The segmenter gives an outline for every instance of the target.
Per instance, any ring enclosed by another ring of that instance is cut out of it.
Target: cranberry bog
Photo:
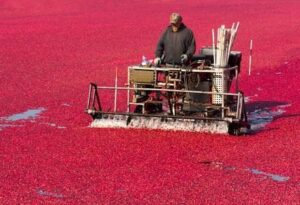
[[[298,204],[300,197],[300,84],[299,80],[300,66],[300,4],[298,0],[258,0],[246,2],[242,0],[174,1],[170,0],[140,1],[108,1],[82,0],[66,1],[2,0],[0,4],[0,83],[1,87],[0,110],[0,204]],[[233,22],[241,22],[234,48],[243,52],[241,87],[247,97],[247,110],[252,128],[250,135],[235,137],[227,135],[136,129],[89,129],[90,118],[84,111],[87,99],[89,82],[95,82],[101,85],[113,85],[115,72],[118,67],[119,85],[125,84],[127,76],[127,66],[140,62],[143,55],[152,58],[159,36],[168,23],[169,14],[174,11],[181,13],[187,26],[194,31],[198,51],[202,46],[211,45],[211,29],[224,24],[230,27]],[[253,39],[253,64],[250,77],[248,73],[249,43]]]

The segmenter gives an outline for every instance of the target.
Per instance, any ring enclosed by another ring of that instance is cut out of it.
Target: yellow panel
[[[130,82],[133,83],[154,83],[155,81],[155,76],[154,71],[144,70],[146,71],[142,70],[130,70]]]

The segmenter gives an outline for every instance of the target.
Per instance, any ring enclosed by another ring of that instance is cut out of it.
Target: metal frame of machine
[[[207,132],[228,133],[238,135],[246,132],[250,128],[247,118],[244,100],[244,95],[239,89],[239,65],[223,67],[215,67],[212,65],[207,65],[205,60],[196,60],[189,66],[180,67],[171,65],[159,67],[153,67],[150,65],[140,66],[128,66],[128,80],[126,86],[118,87],[118,79],[116,75],[115,86],[98,86],[92,82],[90,85],[87,107],[85,111],[93,117],[94,121],[92,127],[107,127],[142,128],[176,130],[203,132]],[[113,92],[113,111],[109,110],[104,110],[101,102],[100,95],[107,92]],[[118,97],[120,92],[127,92],[127,96],[126,111],[119,111],[117,107],[119,101]],[[192,78],[196,79],[192,86],[188,85]],[[229,91],[231,86],[234,86],[234,92]],[[199,85],[196,89],[194,85]]]

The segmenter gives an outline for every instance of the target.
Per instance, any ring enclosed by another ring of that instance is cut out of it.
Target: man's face
[[[170,21],[172,28],[173,32],[177,32],[178,31],[182,21],[182,18],[179,13],[172,13],[170,16]]]

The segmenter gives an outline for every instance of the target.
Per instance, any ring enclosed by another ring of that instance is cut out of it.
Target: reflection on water
[[[291,106],[291,104],[286,104],[288,105],[282,105],[275,107],[276,108],[271,110],[268,108],[264,108],[253,110],[252,112],[248,113],[248,119],[251,125],[251,129],[254,131],[260,130],[273,121],[274,117],[282,115],[285,111],[285,108],[289,106]]]

